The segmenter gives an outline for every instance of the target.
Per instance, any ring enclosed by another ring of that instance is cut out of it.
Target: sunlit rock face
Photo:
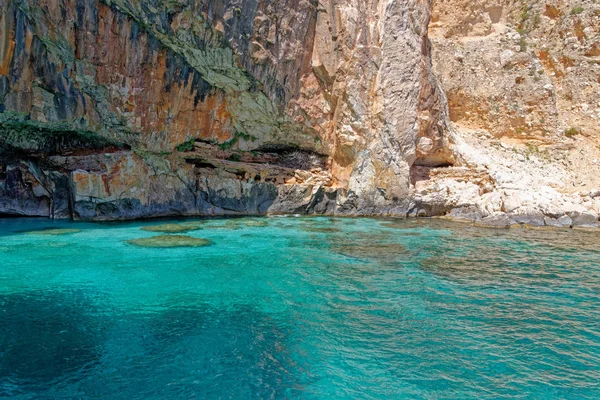
[[[448,114],[455,144],[453,149],[460,168],[428,171],[430,179],[419,179],[414,188],[426,210],[450,210],[450,215],[466,219],[499,220],[514,224],[521,223],[556,226],[598,225],[600,198],[598,131],[600,118],[597,97],[600,86],[597,58],[600,6],[593,1],[566,2],[560,1],[436,0],[433,5],[429,30],[434,71],[447,97]]]
[[[341,187],[347,188],[361,212],[377,212],[394,205],[404,207],[403,200],[409,195],[411,166],[416,162],[435,165],[447,163],[452,157],[447,148],[444,99],[431,72],[430,50],[427,34],[431,4],[427,1],[333,1],[318,15],[317,31],[312,59],[313,73],[321,87],[325,87],[324,101],[332,115],[328,137],[332,138],[331,162],[334,181]]]
[[[236,133],[251,135],[256,143],[281,139],[285,129],[285,142],[299,145],[292,136],[312,131],[310,127],[292,123],[282,112],[287,102],[297,94],[301,75],[308,71],[312,38],[317,9],[308,2],[287,1],[276,6],[249,1],[242,4],[194,1],[157,1],[98,0],[78,1],[43,0],[39,1],[15,0],[3,1],[2,14],[2,103],[5,111],[26,114],[30,120],[50,124],[60,122],[74,129],[89,130],[110,138],[157,151],[168,151],[192,137],[225,141],[234,139]],[[248,138],[241,138],[240,147],[249,147]]]
[[[446,163],[450,155],[445,146],[444,102],[431,73],[427,30],[431,5],[426,1],[332,1],[323,6],[313,1],[288,0],[269,2],[123,0],[41,1],[15,0],[2,2],[0,90],[4,168],[21,170],[21,186],[37,191],[38,205],[22,196],[15,206],[6,182],[0,195],[5,213],[20,214],[35,206],[35,214],[89,219],[118,218],[171,214],[234,213],[297,212],[380,213],[406,209],[410,185],[410,168],[415,162]],[[322,157],[319,165],[289,167],[277,161],[298,150]],[[68,189],[58,197],[56,179],[68,179]],[[64,197],[72,198],[69,210],[55,210],[55,203],[64,203]],[[33,160],[23,163],[24,154]]]

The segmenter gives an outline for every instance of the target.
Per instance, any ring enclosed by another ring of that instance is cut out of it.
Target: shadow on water
[[[126,330],[139,332],[136,352],[120,355],[128,358],[121,360],[114,358],[115,363],[120,365],[117,375],[126,382],[140,382],[139,386],[130,388],[132,396],[141,394],[143,399],[155,394],[151,388],[162,387],[161,396],[173,398],[191,398],[200,393],[207,398],[283,398],[288,389],[298,385],[298,367],[293,360],[287,346],[289,332],[280,326],[267,315],[250,306],[234,306],[224,310],[204,305],[171,305],[162,312],[136,316],[128,319]],[[130,343],[137,338],[119,334],[112,338],[131,350]],[[116,393],[100,393],[100,395],[113,397]],[[113,379],[109,377],[107,384]]]
[[[102,322],[90,315],[94,308],[89,299],[80,292],[48,292],[36,291],[31,292],[0,295],[0,320],[2,324],[0,331],[0,396],[17,394],[26,391],[37,391],[53,384],[89,371],[98,364],[101,356],[102,332]]]
[[[289,351],[289,331],[266,314],[250,306],[229,305],[225,308],[216,308],[187,298],[174,304],[161,305],[155,309],[123,312],[100,309],[85,295],[78,291],[50,292],[31,292],[0,295],[0,397],[20,395],[40,397],[148,398],[158,396],[165,398],[191,398],[197,395],[219,398],[280,398],[300,386],[300,370]]]

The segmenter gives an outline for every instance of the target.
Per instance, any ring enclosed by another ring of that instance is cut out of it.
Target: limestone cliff
[[[592,1],[577,3],[530,1],[331,0],[324,2],[304,0],[61,0],[0,0],[0,213],[82,219],[120,219],[167,215],[298,213],[417,215],[447,215],[502,224],[525,221],[536,224],[575,223],[595,225],[600,209],[595,202],[596,175],[591,167],[597,151],[594,131],[598,125],[598,6]]]
[[[594,1],[522,0],[500,1],[496,0],[439,0],[434,4],[430,29],[434,70],[448,99],[449,114],[455,145],[453,149],[464,170],[454,177],[452,171],[443,171],[437,178],[417,184],[422,200],[446,209],[453,208],[450,215],[504,225],[523,222],[535,225],[569,226],[578,225],[596,226],[600,209],[600,188],[598,133],[600,122],[600,64],[600,4]],[[478,182],[476,176],[486,175],[486,179]]]

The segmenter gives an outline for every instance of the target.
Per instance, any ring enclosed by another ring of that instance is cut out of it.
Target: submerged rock
[[[407,257],[410,253],[403,245],[395,243],[373,243],[365,244],[358,243],[354,244],[350,244],[332,245],[331,250],[337,253],[348,257],[360,259],[375,260],[387,263],[394,262]]]
[[[147,238],[144,238],[128,240],[127,243],[140,247],[159,248],[193,247],[202,247],[211,245],[213,243],[208,239],[198,238],[182,235],[160,235]]]
[[[201,228],[206,225],[209,221],[207,220],[200,220],[196,221],[187,221],[180,224],[180,225],[188,227],[197,228]]]
[[[216,224],[210,223],[211,224],[206,224],[206,229],[210,229],[231,230],[237,230],[241,228],[241,227],[240,223],[236,220],[229,220],[224,223],[220,224]]]
[[[314,227],[306,226],[308,227],[303,227],[301,228],[302,230],[307,232],[324,233],[336,233],[341,232],[341,230],[337,228],[333,227],[320,227],[316,226]]]
[[[265,220],[243,220],[243,225],[247,227],[265,227],[269,225],[269,223]]]
[[[152,226],[146,226],[141,228],[141,230],[152,232],[173,233],[180,233],[192,231],[201,229],[201,227],[192,225],[168,223],[169,224],[164,224]]]
[[[51,229],[47,229],[39,230],[24,232],[25,234],[32,235],[30,234],[39,235],[63,235],[77,233],[81,232],[81,230],[77,229],[57,228],[53,228]]]
[[[95,317],[97,310],[89,291],[73,289],[63,290],[29,290],[17,293],[0,293],[2,328],[0,332],[0,342],[2,349],[0,356],[0,374],[3,378],[0,391],[2,397],[11,397],[9,393],[22,393],[23,387],[51,387],[55,382],[65,380],[77,375],[78,371],[88,368],[92,369],[101,364],[103,357],[106,324],[104,319]],[[7,381],[14,380],[15,384],[9,388]]]
[[[381,225],[382,227],[391,229],[402,230],[402,235],[420,235],[420,233],[411,231],[423,227],[425,223],[431,223],[430,219],[398,219],[382,222]]]
[[[496,213],[498,214],[491,215],[480,220],[474,223],[474,226],[478,227],[482,227],[486,228],[487,227],[491,228],[506,229],[517,224],[515,220],[503,213]]]

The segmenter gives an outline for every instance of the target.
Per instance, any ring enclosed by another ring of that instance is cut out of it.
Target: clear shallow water
[[[189,236],[212,239],[212,247],[157,249],[134,247],[125,240],[158,235],[139,228],[166,221],[110,224],[57,223],[41,220],[0,219],[0,397],[27,398],[108,398],[115,399],[186,398],[449,398],[545,398],[600,399],[600,234],[554,231],[495,231],[433,221],[390,222],[372,219],[291,218],[269,218],[267,227],[243,227],[249,219],[239,219],[242,229],[226,229],[230,220],[212,220]],[[78,233],[59,236],[25,234],[21,232],[44,227],[81,229]]]

